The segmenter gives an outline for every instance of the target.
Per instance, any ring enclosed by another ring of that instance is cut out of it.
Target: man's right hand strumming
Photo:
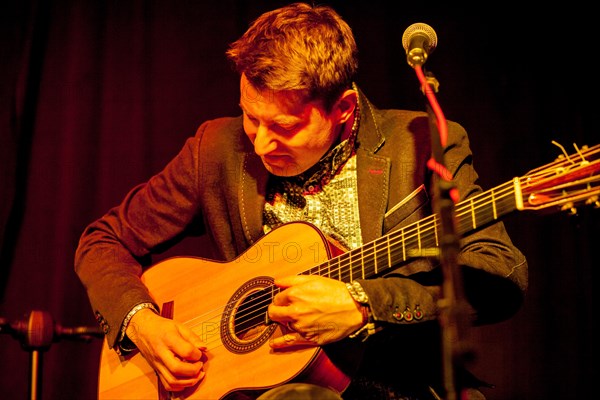
[[[205,377],[204,364],[206,347],[195,333],[183,324],[163,317],[148,309],[143,309],[136,313],[132,318],[126,330],[126,335],[136,346],[147,361],[157,373],[167,391],[179,391],[196,384]]]

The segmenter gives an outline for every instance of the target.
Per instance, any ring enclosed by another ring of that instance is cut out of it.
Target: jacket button
[[[423,313],[419,306],[417,305],[414,311],[414,318],[417,320],[419,320],[423,318]]]

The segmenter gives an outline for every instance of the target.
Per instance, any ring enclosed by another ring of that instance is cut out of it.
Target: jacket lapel
[[[259,157],[253,153],[249,152],[244,155],[241,162],[240,169],[239,206],[242,228],[246,239],[249,244],[255,243],[263,234],[262,224],[263,220],[263,212],[268,174]]]
[[[359,90],[361,121],[357,138],[358,142],[357,157],[357,167],[358,173],[357,178],[360,220],[363,243],[369,242],[381,236],[383,229],[382,223],[387,205],[389,188],[390,158],[380,156],[374,153],[384,144],[385,139],[378,127],[375,109]]]
[[[358,174],[357,178],[360,220],[363,243],[369,242],[381,236],[383,229],[382,223],[387,203],[388,195],[388,186],[390,163],[388,158],[375,155],[366,151],[358,150],[357,155]]]

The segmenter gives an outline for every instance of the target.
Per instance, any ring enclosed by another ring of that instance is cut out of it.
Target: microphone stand
[[[443,379],[447,400],[456,400],[457,394],[455,375],[455,368],[463,363],[470,352],[462,342],[462,331],[467,325],[467,306],[463,296],[462,277],[460,273],[457,257],[460,250],[460,235],[456,232],[455,213],[453,193],[457,191],[452,181],[441,172],[435,188],[438,200],[436,207],[436,211],[440,219],[440,250],[439,255],[443,274],[442,297],[439,302],[441,312],[440,321],[442,336],[442,364]],[[438,127],[438,122],[445,123],[443,119],[437,117],[429,102],[426,103],[432,147],[432,159],[438,167],[437,171],[447,171],[445,166],[443,153],[444,149]],[[425,79],[427,83],[421,88],[425,95],[429,94],[430,101],[435,100],[432,93],[425,93],[429,90],[438,91],[439,83],[432,74],[428,73]]]
[[[5,333],[9,334],[20,341],[23,349],[30,352],[30,375],[29,398],[31,400],[41,399],[42,377],[43,352],[48,350],[53,342],[56,342],[64,338],[77,340],[90,341],[93,337],[102,338],[105,336],[99,328],[89,327],[82,327],[66,328],[54,323],[52,316],[48,313],[43,311],[31,311],[27,319],[10,323],[3,318],[0,318],[0,333]]]

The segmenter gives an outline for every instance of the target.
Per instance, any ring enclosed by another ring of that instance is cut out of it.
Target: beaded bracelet
[[[368,296],[358,281],[354,281],[350,283],[346,283],[346,286],[350,294],[355,301],[359,303],[362,316],[362,326],[355,332],[348,336],[353,339],[359,337],[364,341],[371,335],[377,331],[368,303]]]
[[[355,301],[362,304],[368,304],[369,301],[368,296],[358,281],[353,281],[350,283],[346,283],[346,286],[349,292]]]
[[[130,312],[126,315],[121,326],[118,342],[117,352],[120,354],[120,352],[129,352],[134,350],[134,348],[124,348],[123,344],[126,338],[126,331],[129,324],[134,315],[141,310],[148,308],[158,314],[159,313],[155,305],[151,303],[140,303],[130,310]]]

